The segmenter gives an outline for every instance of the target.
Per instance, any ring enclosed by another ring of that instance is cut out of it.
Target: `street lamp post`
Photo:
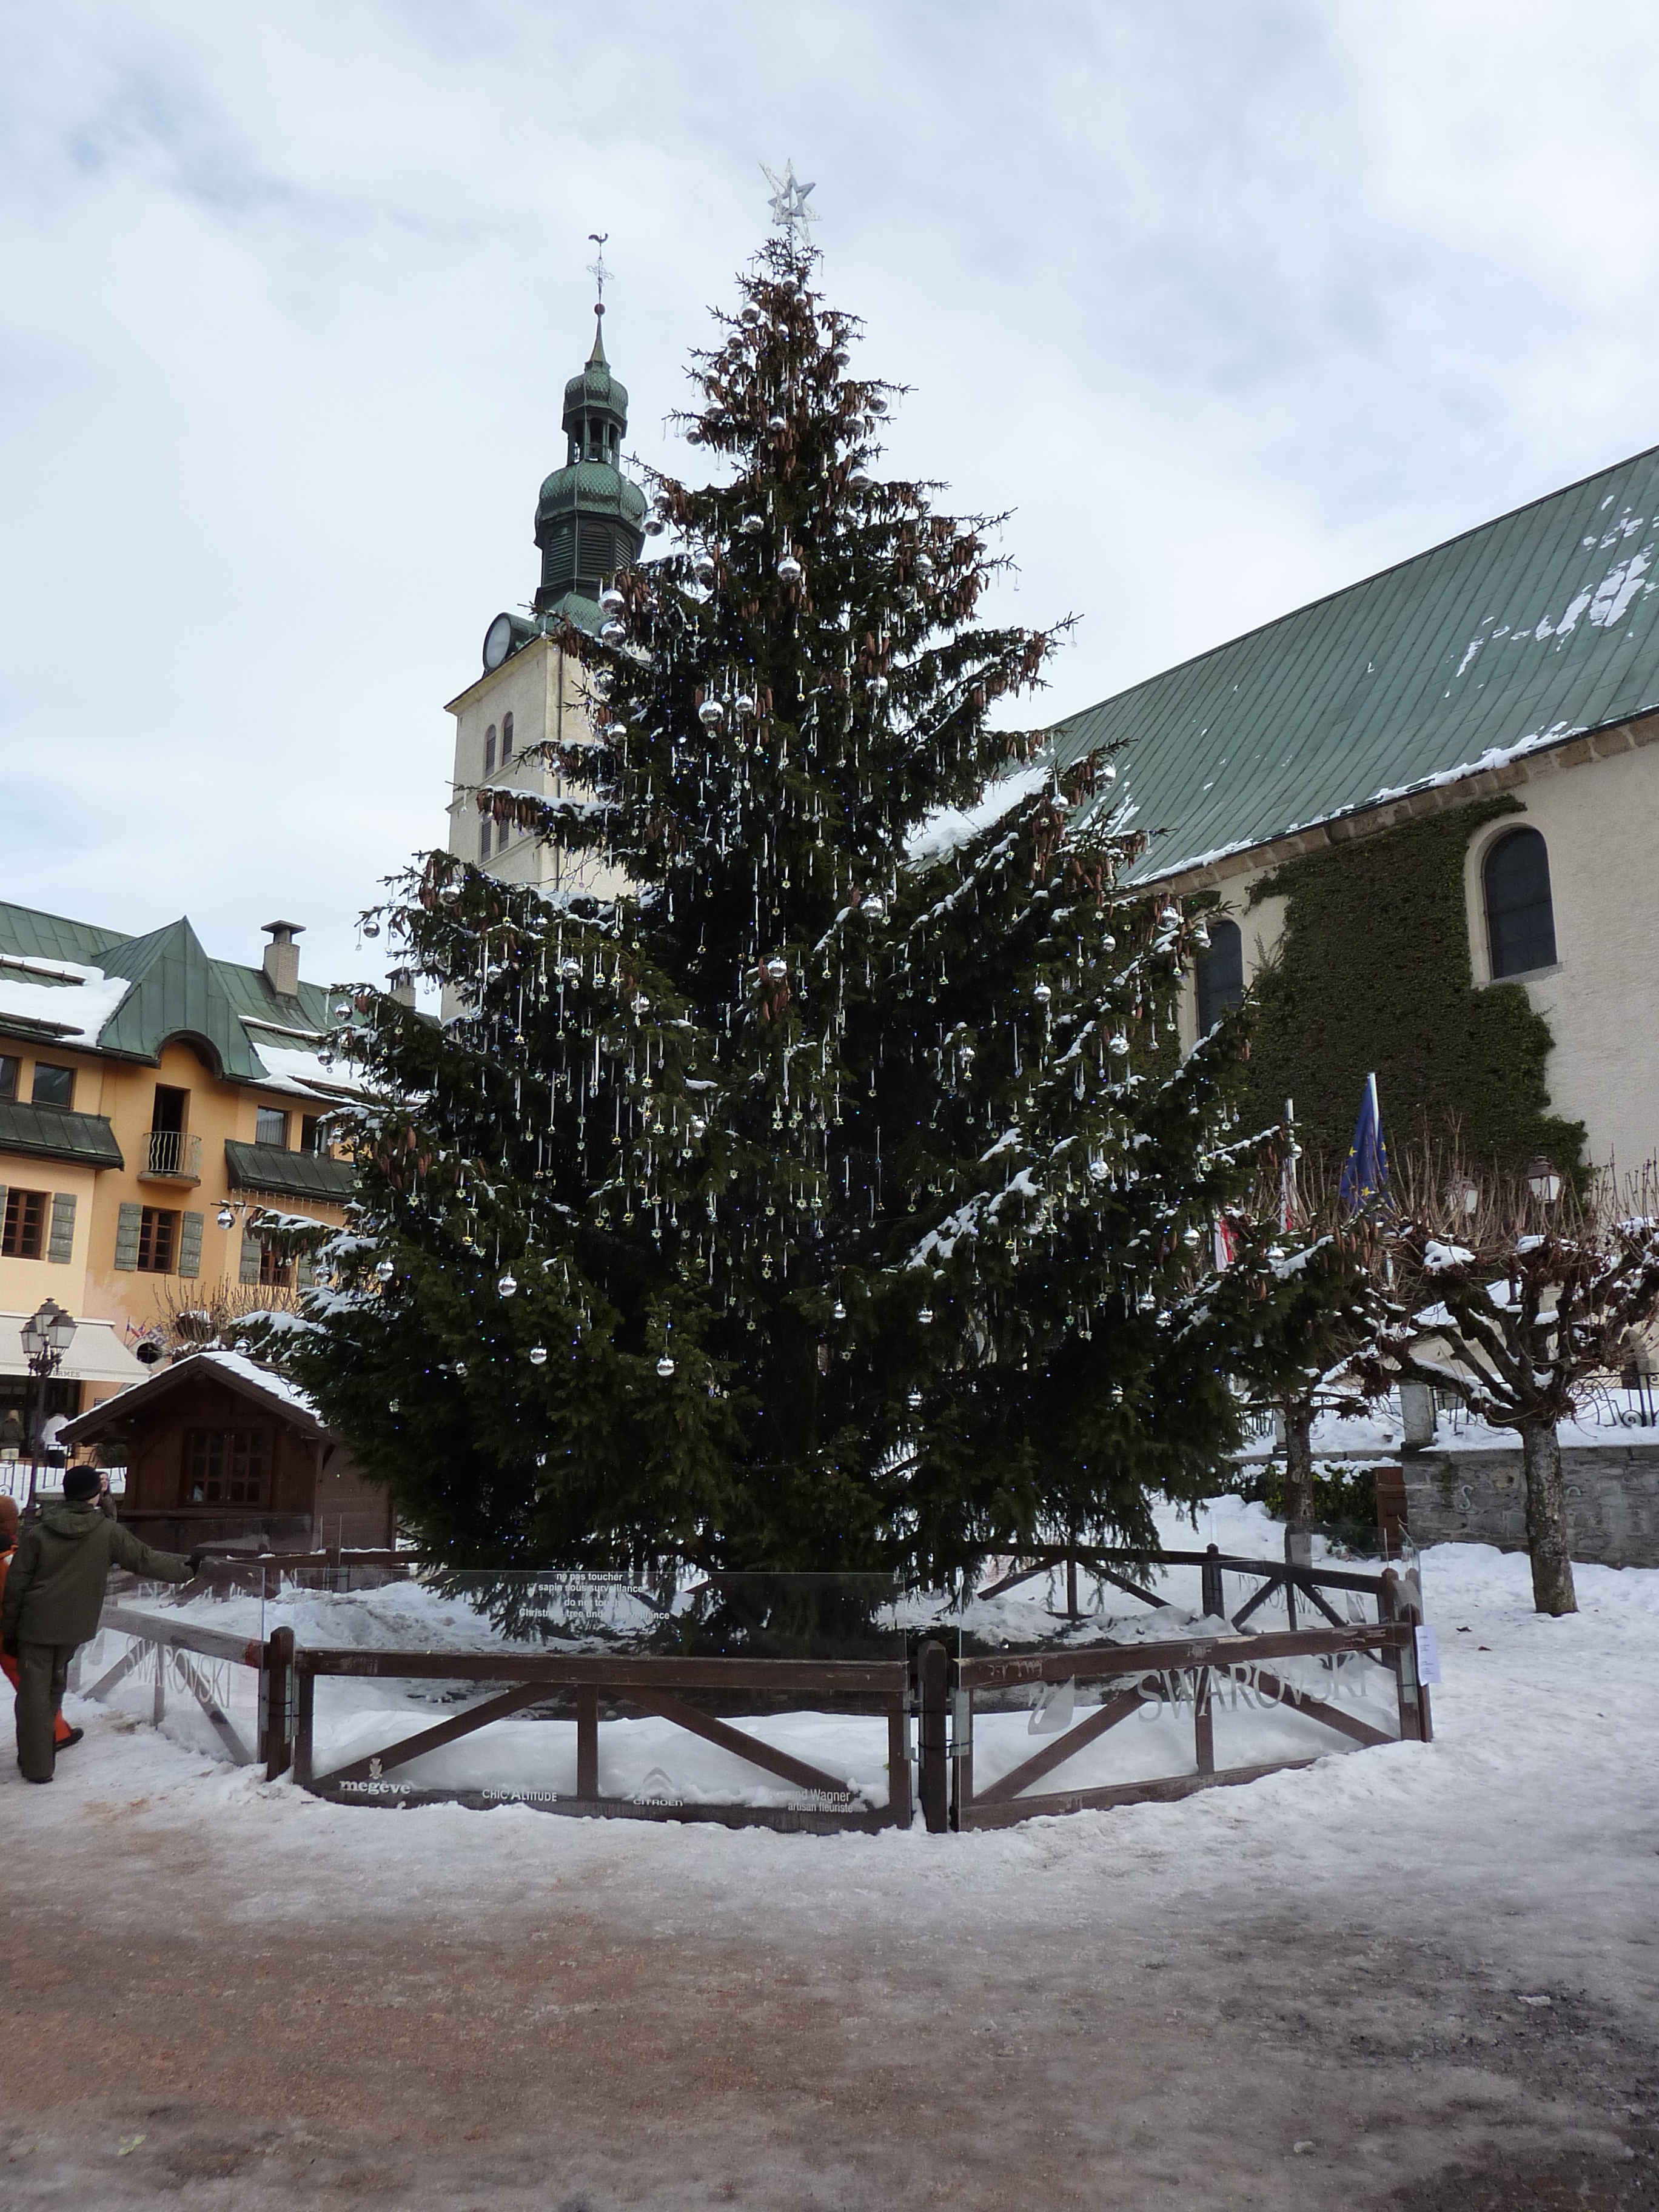
[[[72,1316],[48,1297],[20,1333],[30,1373],[37,1378],[28,1498],[29,1509],[34,1504],[46,1416],[46,1393],[49,1380],[58,1369],[76,1333],[76,1325]]]

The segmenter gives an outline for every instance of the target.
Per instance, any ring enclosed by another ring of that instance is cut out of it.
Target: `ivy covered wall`
[[[1552,1034],[1519,984],[1473,985],[1463,876],[1468,842],[1480,825],[1501,814],[1523,811],[1511,795],[1468,805],[1286,863],[1253,886],[1250,903],[1276,894],[1287,898],[1285,932],[1253,990],[1258,1010],[1250,1073],[1255,1107],[1266,1121],[1292,1098],[1305,1139],[1334,1161],[1346,1156],[1367,1073],[1376,1072],[1385,1135],[1395,1148],[1419,1136],[1425,1115],[1431,1131],[1443,1135],[1455,1120],[1470,1156],[1519,1164],[1542,1153],[1566,1170],[1581,1164],[1585,1127],[1551,1115],[1544,1071]]]

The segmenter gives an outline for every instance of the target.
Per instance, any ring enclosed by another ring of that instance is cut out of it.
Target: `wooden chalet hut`
[[[303,1394],[276,1374],[238,1353],[210,1349],[177,1360],[78,1417],[62,1433],[66,1445],[125,1445],[127,1481],[119,1516],[144,1542],[180,1553],[203,1544],[260,1538],[274,1551],[390,1547],[394,1536],[389,1494],[367,1481]]]

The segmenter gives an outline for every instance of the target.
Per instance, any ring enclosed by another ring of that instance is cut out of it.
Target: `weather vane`
[[[793,252],[799,257],[807,247],[807,226],[818,221],[817,214],[805,204],[816,186],[811,183],[800,184],[795,178],[791,158],[781,176],[763,162],[759,165],[773,189],[770,208],[775,225],[784,231]]]
[[[588,264],[587,272],[594,277],[599,295],[595,310],[596,314],[602,317],[604,313],[603,295],[604,285],[609,272],[604,262],[603,247],[608,238],[608,234],[588,234],[589,237],[599,248],[594,264]]]

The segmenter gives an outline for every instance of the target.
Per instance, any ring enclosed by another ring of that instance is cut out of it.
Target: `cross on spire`
[[[610,272],[604,261],[603,246],[608,240],[608,234],[589,234],[590,240],[596,243],[599,249],[595,262],[587,265],[587,272],[594,277],[599,296],[595,308],[596,315],[602,317],[604,313],[603,295],[604,285]]]
[[[785,233],[793,252],[799,257],[807,250],[807,226],[819,220],[815,211],[807,208],[805,202],[816,185],[811,182],[802,184],[794,176],[792,158],[781,175],[763,162],[759,165],[774,191],[769,204],[775,226]]]

